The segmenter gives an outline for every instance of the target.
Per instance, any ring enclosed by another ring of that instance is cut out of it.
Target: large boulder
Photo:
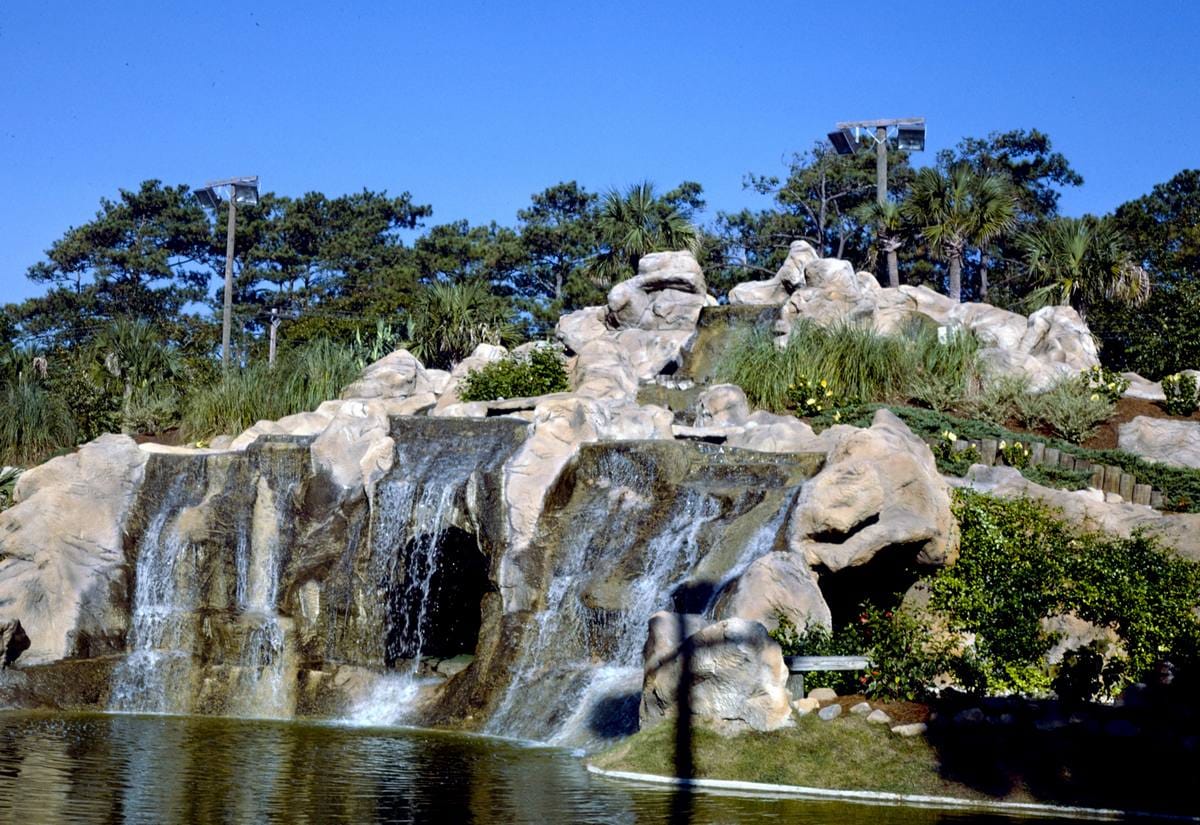
[[[788,256],[773,278],[763,281],[752,281],[740,283],[733,287],[728,294],[728,300],[730,305],[780,305],[787,301],[790,295],[805,284],[805,267],[819,258],[814,248],[807,241],[797,240],[790,244]]]
[[[946,483],[939,474],[931,451],[898,417],[886,410],[878,410],[869,429],[840,428],[839,442],[830,450],[825,468],[807,483],[792,515],[789,531],[789,548],[803,555],[812,566],[819,565],[832,572],[869,563],[878,554],[890,548],[905,548],[919,564],[940,565],[952,562],[957,552],[958,535]]]
[[[739,386],[732,384],[719,384],[706,389],[697,400],[697,409],[695,423],[697,427],[743,426],[750,417],[750,406],[743,390]]]
[[[33,665],[75,656],[90,656],[122,650],[128,623],[128,568],[124,550],[124,528],[142,479],[148,454],[127,436],[105,435],[71,453],[29,470],[21,475],[15,491],[16,504],[0,514],[0,621],[20,618],[26,625],[31,645],[24,659]]]
[[[803,557],[796,553],[771,551],[758,558],[727,586],[720,596],[714,609],[714,614],[718,619],[739,618],[758,622],[773,631],[778,627],[780,613],[800,630],[816,625],[832,629],[832,616],[818,586],[816,577]]]
[[[433,386],[419,360],[405,349],[399,349],[366,367],[360,377],[345,388],[342,393],[342,399],[361,398],[405,398],[422,393],[432,392]]]
[[[692,253],[687,251],[651,253],[640,258],[637,275],[616,285],[609,293],[607,320],[610,329],[625,329],[693,331],[701,309],[708,303],[707,287],[702,270]]]
[[[793,724],[786,684],[788,673],[780,648],[761,623],[739,619],[728,619],[697,629],[695,619],[661,611],[650,618],[648,638],[644,650],[644,675],[640,714],[641,728],[649,728],[667,718],[678,718],[680,692],[687,689],[692,720],[731,734],[745,730],[770,731]]]
[[[1177,467],[1200,468],[1200,422],[1154,418],[1145,416],[1138,416],[1118,427],[1118,445],[1121,450],[1135,454],[1149,460]]]

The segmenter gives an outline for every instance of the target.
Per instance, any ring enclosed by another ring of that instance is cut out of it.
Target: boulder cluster
[[[584,443],[630,440],[703,440],[750,451],[820,454],[824,465],[802,488],[784,522],[784,537],[725,584],[710,617],[658,613],[650,621],[641,712],[643,725],[673,715],[685,657],[695,716],[732,728],[772,729],[792,722],[781,649],[768,635],[782,613],[798,628],[831,624],[831,611],[821,587],[821,577],[864,566],[897,547],[921,565],[946,565],[955,559],[958,540],[947,481],[939,474],[929,447],[895,416],[881,409],[868,429],[837,425],[818,434],[797,418],[752,410],[738,386],[705,387],[695,404],[695,422],[684,427],[666,407],[638,402],[639,388],[680,367],[705,307],[713,306],[701,268],[689,252],[662,252],[641,257],[637,276],[614,286],[604,307],[589,307],[561,317],[555,332],[566,358],[570,390],[539,397],[463,403],[457,391],[469,371],[509,355],[503,347],[482,345],[450,371],[427,369],[407,350],[399,350],[372,364],[337,398],[314,410],[256,424],[241,434],[215,439],[203,449],[138,445],[128,437],[110,434],[22,475],[13,507],[0,515],[0,621],[20,618],[32,643],[25,660],[36,663],[119,651],[129,623],[120,602],[126,568],[123,538],[148,454],[155,451],[218,453],[243,451],[265,435],[309,436],[313,472],[325,477],[330,497],[370,497],[395,457],[391,419],[400,416],[471,418],[506,416],[528,422],[528,435],[503,467],[505,547],[497,575],[504,612],[535,610],[539,592],[518,561],[533,537],[549,491]],[[882,288],[870,273],[856,273],[846,261],[820,258],[808,244],[796,241],[775,279],[737,285],[729,302],[779,307],[776,330],[783,341],[799,318],[826,324],[852,322],[889,334],[920,318],[946,328],[970,330],[984,343],[984,360],[998,372],[1025,375],[1038,388],[1097,364],[1095,344],[1078,314],[1066,306],[1044,309],[1027,318],[983,304],[957,304],[923,287]]]

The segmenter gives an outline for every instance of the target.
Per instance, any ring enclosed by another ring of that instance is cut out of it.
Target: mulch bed
[[[890,716],[894,724],[908,724],[918,722],[929,722],[930,710],[928,706],[922,703],[899,700],[888,700],[868,699],[865,695],[858,694],[845,696],[839,696],[835,701],[843,707],[843,712],[849,713],[850,708],[864,701],[868,701],[872,708],[882,709]]]
[[[1081,445],[1089,449],[1116,449],[1118,441],[1118,426],[1140,416],[1162,419],[1200,421],[1200,411],[1195,412],[1190,416],[1173,416],[1168,414],[1159,403],[1135,398],[1123,397],[1117,402],[1115,415],[1099,427],[1094,435]]]

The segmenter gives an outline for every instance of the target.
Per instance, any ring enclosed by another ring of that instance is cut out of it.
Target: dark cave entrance
[[[432,552],[421,553],[420,539],[409,543],[402,556],[407,566],[389,590],[385,662],[391,668],[399,661],[420,657],[426,659],[445,659],[475,651],[481,626],[481,603],[484,596],[495,589],[489,577],[489,561],[481,549],[474,535],[452,526],[444,532]]]
[[[882,550],[868,563],[834,572],[820,566],[816,567],[820,589],[830,609],[834,628],[842,628],[858,620],[864,602],[869,602],[882,609],[889,610],[897,608],[905,594],[922,574],[924,568],[915,561],[923,543],[893,545]]]

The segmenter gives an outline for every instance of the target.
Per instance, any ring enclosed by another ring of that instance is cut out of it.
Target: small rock
[[[968,725],[981,724],[986,722],[986,716],[980,708],[972,707],[959,712],[955,715],[954,720],[955,724],[962,725]]]
[[[436,668],[436,672],[441,675],[447,677],[451,677],[466,669],[470,665],[475,656],[464,654],[438,662]]]
[[[816,688],[808,691],[808,699],[814,699],[821,703],[833,701],[837,699],[837,692],[830,688]]]
[[[850,708],[850,713],[856,715],[860,715],[864,716],[869,714],[872,712],[872,708],[868,702],[864,701],[856,704]]]
[[[875,709],[865,718],[868,722],[880,724],[890,724],[891,718],[886,712],[880,709]]]
[[[831,704],[819,710],[817,716],[823,721],[831,721],[841,715],[842,711],[841,705],[837,704]]]
[[[819,709],[820,702],[813,698],[802,698],[794,700],[791,704],[796,713],[800,716],[805,716],[814,711]]]
[[[927,729],[927,725],[921,722],[913,723],[895,726],[891,728],[892,733],[905,737],[913,737],[921,735],[925,733]]]

